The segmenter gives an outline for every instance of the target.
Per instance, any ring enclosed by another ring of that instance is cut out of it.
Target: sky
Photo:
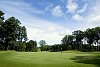
[[[47,44],[51,45],[56,44],[62,43],[61,42],[61,40],[65,35],[72,34],[73,31],[77,30],[81,30],[83,31],[87,29],[88,28],[92,28],[98,26],[100,26],[100,0],[0,0],[0,10],[2,10],[5,14],[5,19],[9,19],[8,18],[13,16],[20,20],[20,21],[22,24],[21,25],[26,27],[27,31],[28,40],[36,40],[38,43],[41,40],[45,40]]]

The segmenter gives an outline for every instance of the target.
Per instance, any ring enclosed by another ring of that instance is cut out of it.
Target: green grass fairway
[[[65,51],[61,53],[62,52],[24,52],[8,51],[0,51],[0,67],[100,67],[100,52],[86,52],[70,51]]]

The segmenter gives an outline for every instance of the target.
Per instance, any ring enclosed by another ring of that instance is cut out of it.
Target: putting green
[[[0,51],[0,67],[99,67],[99,63],[100,63],[99,58],[93,59],[91,58],[94,57],[98,55],[99,55],[100,52],[86,52],[86,53],[84,52],[72,51],[56,52],[24,52],[8,51]],[[91,62],[96,61],[93,63],[85,63],[86,61],[90,61],[88,62],[93,61]],[[97,62],[98,64],[96,64]]]

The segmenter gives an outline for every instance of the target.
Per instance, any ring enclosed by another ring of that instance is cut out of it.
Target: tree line
[[[39,48],[42,51],[40,52],[45,51],[52,51],[56,52],[57,51],[72,50],[88,51],[99,51],[100,49],[100,28],[99,26],[94,28],[89,29],[91,28],[89,28],[84,31],[79,30],[73,31],[71,35],[67,35],[63,37],[65,38],[62,39],[60,44],[51,45],[47,45],[46,41],[44,40],[42,40],[39,42],[40,46],[38,49],[37,44],[37,42],[32,40],[28,41],[27,35],[27,31],[25,27],[26,26],[21,26],[21,22],[17,19],[15,17],[11,17],[5,20],[4,16],[5,12],[4,14],[1,10],[0,12],[0,50],[9,50],[24,51],[32,51],[36,52]]]
[[[37,47],[36,49],[37,45],[37,42],[32,40],[28,41],[26,40],[28,40],[27,35],[26,29],[25,26],[21,26],[21,22],[17,19],[15,17],[11,17],[6,20],[5,21],[4,15],[5,13],[1,11],[0,12],[0,50],[9,50],[24,51],[36,51]]]
[[[51,51],[59,51],[63,50],[61,51],[66,50],[74,50],[87,51],[100,51],[100,27],[99,26],[97,27],[89,29],[91,28],[89,28],[84,31],[79,30],[75,31],[72,32],[72,35],[67,35],[61,40],[61,44],[56,44],[51,46]]]

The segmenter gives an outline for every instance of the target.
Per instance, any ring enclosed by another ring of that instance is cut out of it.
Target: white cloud
[[[34,13],[39,14],[43,13],[43,11],[40,11],[33,7],[32,8],[32,4],[30,3],[28,3],[20,1],[10,1],[4,0],[6,1],[1,0],[3,1],[0,1],[1,7],[6,7],[6,6],[10,8],[12,8],[13,5],[14,9],[18,9],[23,12],[27,12],[26,13],[30,11],[30,13]],[[7,11],[7,7],[5,10]],[[12,10],[13,9],[9,10],[12,11]]]
[[[72,18],[73,20],[78,21],[82,21],[83,19],[83,17],[78,14],[75,14]]]
[[[66,8],[69,10],[66,12],[74,13],[76,10],[78,6],[78,4],[73,0],[68,0],[68,2],[66,6]]]
[[[29,11],[31,9],[32,9],[34,8],[30,6],[32,5],[29,5],[30,9],[26,9],[27,8],[24,9],[24,7],[22,11],[20,8],[22,7],[21,4],[19,8],[19,6],[17,6],[19,3],[19,2],[17,2],[14,4],[12,0],[12,2],[4,1],[6,2],[2,1],[1,3],[0,1],[0,7],[5,13],[6,18],[11,17],[9,16],[14,16],[20,20],[23,26],[24,24],[27,29],[27,34],[30,41],[31,39],[34,40],[40,41],[42,39],[46,40],[47,43],[53,45],[51,44],[60,43],[60,41],[64,36],[64,35],[68,33],[69,35],[70,31],[70,30],[66,28],[68,27],[64,27],[60,25],[59,25],[54,22],[43,20],[40,19],[35,17],[35,16],[28,14],[29,12],[26,12],[26,10]],[[61,9],[60,6],[58,6],[55,8],[55,12],[57,9],[58,13],[56,14],[60,14],[59,8],[60,9]],[[24,5],[27,4],[28,5],[28,3],[26,3],[21,2],[20,3],[20,4],[23,3]],[[36,13],[39,11],[34,9],[36,11],[32,13]],[[16,4],[16,7],[15,6]],[[27,6],[28,7],[27,5],[26,8]]]
[[[51,9],[53,6],[52,2],[51,4],[48,4],[50,5],[46,7],[45,10],[46,11],[51,11]]]
[[[94,6],[94,7],[91,8],[93,12],[94,15],[97,16],[95,15],[100,15],[100,0],[96,0],[96,2]]]
[[[61,17],[63,14],[62,9],[61,11],[61,6],[59,5],[55,7],[54,7],[52,11],[52,15],[57,17]]]
[[[81,15],[77,14],[76,14],[71,18],[74,20],[79,22],[83,22],[81,23],[77,23],[75,24],[74,22],[72,23],[73,22],[69,23],[65,23],[67,24],[66,26],[62,26],[57,24],[54,22],[45,20],[35,17],[34,13],[35,14],[40,14],[44,12],[38,10],[31,6],[31,4],[22,2],[6,1],[0,1],[0,9],[4,11],[5,13],[5,17],[7,18],[11,16],[16,16],[14,17],[18,18],[21,22],[23,26],[24,24],[27,29],[28,38],[31,39],[39,41],[42,39],[46,40],[47,43],[53,45],[51,44],[60,43],[60,41],[64,36],[64,35],[68,34],[72,34],[70,33],[74,30],[81,29],[79,30],[84,30],[88,28],[94,27],[95,26],[100,25],[100,19],[99,21],[100,15],[100,5],[99,5],[100,2],[98,2],[98,5],[94,6],[95,7],[95,11],[91,14],[93,15],[91,17],[90,15],[83,18]],[[53,8],[53,7],[52,5],[50,6],[44,10],[49,10],[50,8],[50,11],[52,10],[52,13],[54,16],[60,17],[65,15],[63,13],[60,5],[57,6]],[[67,5],[66,7],[68,8],[68,12],[74,13],[77,10],[78,6],[76,2],[73,1],[75,0],[69,0]],[[84,12],[86,8],[85,4],[82,9],[81,11],[80,9],[80,12]],[[33,13],[31,16],[29,13],[29,11]],[[68,26],[69,28],[67,28],[67,26],[68,24],[70,26]],[[69,27],[70,28],[72,29],[70,31]],[[54,8],[52,9],[54,10],[51,9]]]
[[[70,34],[70,30],[66,27],[64,27],[60,25],[56,24],[53,22],[42,20],[37,18],[33,18],[29,17],[29,20],[25,19],[28,17],[23,17],[25,18],[21,21],[24,22],[31,22],[29,23],[24,23],[24,25],[25,25],[27,29],[28,37],[29,39],[33,39],[34,41],[34,39],[38,41],[40,41],[42,38],[42,40],[46,40],[47,44],[48,44],[52,45],[56,43],[60,43],[61,39],[67,34]]]
[[[82,30],[86,30],[88,28],[93,28],[97,26],[100,26],[100,8],[99,10],[100,6],[100,1],[98,0],[93,1],[96,3],[91,6],[89,5],[90,1],[88,4],[88,5],[90,8],[89,12],[91,13],[89,13],[85,16],[84,16],[83,20],[79,21],[82,22],[77,24],[81,24],[77,26],[76,31],[78,29]],[[77,18],[77,15],[76,16]],[[75,17],[74,18],[75,20]]]
[[[88,6],[88,4],[86,3],[82,6],[84,7],[76,12],[81,13],[85,12]]]
[[[46,40],[47,43],[51,45],[52,45],[56,43],[60,43],[61,39],[67,34],[70,34],[70,30],[61,26],[47,21],[35,19],[29,19],[33,22],[36,22],[34,23],[30,23],[30,24],[28,27],[26,23],[26,25],[29,39],[34,39],[38,41],[42,40],[40,39]],[[31,24],[33,24],[37,25],[35,26]],[[44,24],[46,25],[43,25]]]
[[[99,23],[100,25],[100,15],[95,16],[89,17],[91,18],[87,21],[94,24],[98,24]]]
[[[91,7],[92,11],[91,9],[92,12],[90,16],[86,17],[87,22],[93,25],[94,26],[100,26],[100,8],[99,10],[100,6],[100,1],[99,0],[95,0],[95,3],[93,7]]]

